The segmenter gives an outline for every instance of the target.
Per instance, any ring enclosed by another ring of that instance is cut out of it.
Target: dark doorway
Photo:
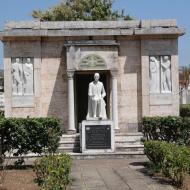
[[[93,81],[94,79],[94,74],[96,71],[91,72],[86,71],[84,72],[76,72],[75,77],[75,112],[76,118],[75,116],[76,121],[77,133],[79,130],[79,123],[86,119],[87,112],[88,106],[88,89],[89,83]],[[100,73],[100,81],[103,82],[106,93],[105,102],[106,100],[106,109],[108,117],[109,117],[109,109],[110,83],[110,75],[109,71],[97,71],[99,73]]]

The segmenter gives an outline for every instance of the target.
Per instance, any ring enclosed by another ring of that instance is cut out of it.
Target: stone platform
[[[137,133],[115,133],[115,152],[111,153],[80,153],[80,135],[78,134],[69,135],[67,134],[63,134],[60,141],[60,145],[58,151],[61,152],[65,152],[69,153],[73,157],[77,159],[86,159],[105,158],[127,158],[143,156],[144,154],[144,147],[141,141],[141,139],[143,136],[143,134],[139,132]]]

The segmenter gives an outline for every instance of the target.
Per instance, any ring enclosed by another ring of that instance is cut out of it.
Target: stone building
[[[179,115],[179,87],[178,64],[178,37],[185,33],[184,29],[178,27],[175,20],[134,20],[132,21],[87,21],[65,22],[41,22],[37,21],[23,22],[10,22],[6,24],[4,30],[0,34],[0,38],[4,45],[4,66],[5,88],[5,113],[6,117],[38,117],[55,116],[61,119],[65,132],[78,132],[79,124],[86,118],[88,97],[88,85],[93,79],[93,75],[96,71],[100,73],[100,81],[102,81],[107,95],[105,99],[108,118],[112,120],[114,124],[114,128],[119,131],[131,133],[139,131],[139,125],[143,116],[154,116]]]

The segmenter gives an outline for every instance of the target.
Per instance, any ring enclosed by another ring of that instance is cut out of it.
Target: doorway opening
[[[104,99],[106,103],[106,111],[108,119],[110,116],[110,72],[108,71],[77,71],[75,74],[75,111],[76,131],[79,132],[79,124],[84,120],[86,120],[86,118],[88,107],[88,89],[89,83],[93,81],[94,79],[94,73],[98,72],[100,75],[100,81],[103,82],[106,93],[106,97]]]

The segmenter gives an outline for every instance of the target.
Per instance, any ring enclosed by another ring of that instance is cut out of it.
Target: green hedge
[[[36,174],[36,181],[41,188],[41,190],[65,190],[67,186],[70,182],[71,180],[70,176],[72,163],[72,160],[70,156],[66,154],[61,154],[63,155],[59,155],[55,156],[56,155],[44,156],[44,157],[40,159],[35,161],[34,168],[34,170]]]
[[[190,104],[184,104],[186,105],[181,105],[180,108],[180,116],[183,117],[190,117]]]
[[[157,171],[161,172],[164,176],[168,177],[173,180],[178,185],[182,185],[183,183],[184,178],[187,173],[190,172],[190,150],[185,146],[181,146],[171,143],[164,142],[158,141],[145,141],[144,143],[144,147],[145,153],[151,162],[153,167]]]
[[[0,131],[2,151],[2,155],[4,155],[5,157],[6,152],[12,152],[14,149],[14,156],[20,156],[24,154],[26,154],[30,152],[40,154],[45,153],[46,151],[51,153],[56,151],[61,133],[60,121],[58,119],[52,118],[0,118]]]
[[[185,118],[179,117],[169,116],[167,117],[144,117],[142,123],[142,127],[144,135],[147,141],[148,140],[160,140],[169,142],[173,142],[181,144],[190,145],[190,118]]]

